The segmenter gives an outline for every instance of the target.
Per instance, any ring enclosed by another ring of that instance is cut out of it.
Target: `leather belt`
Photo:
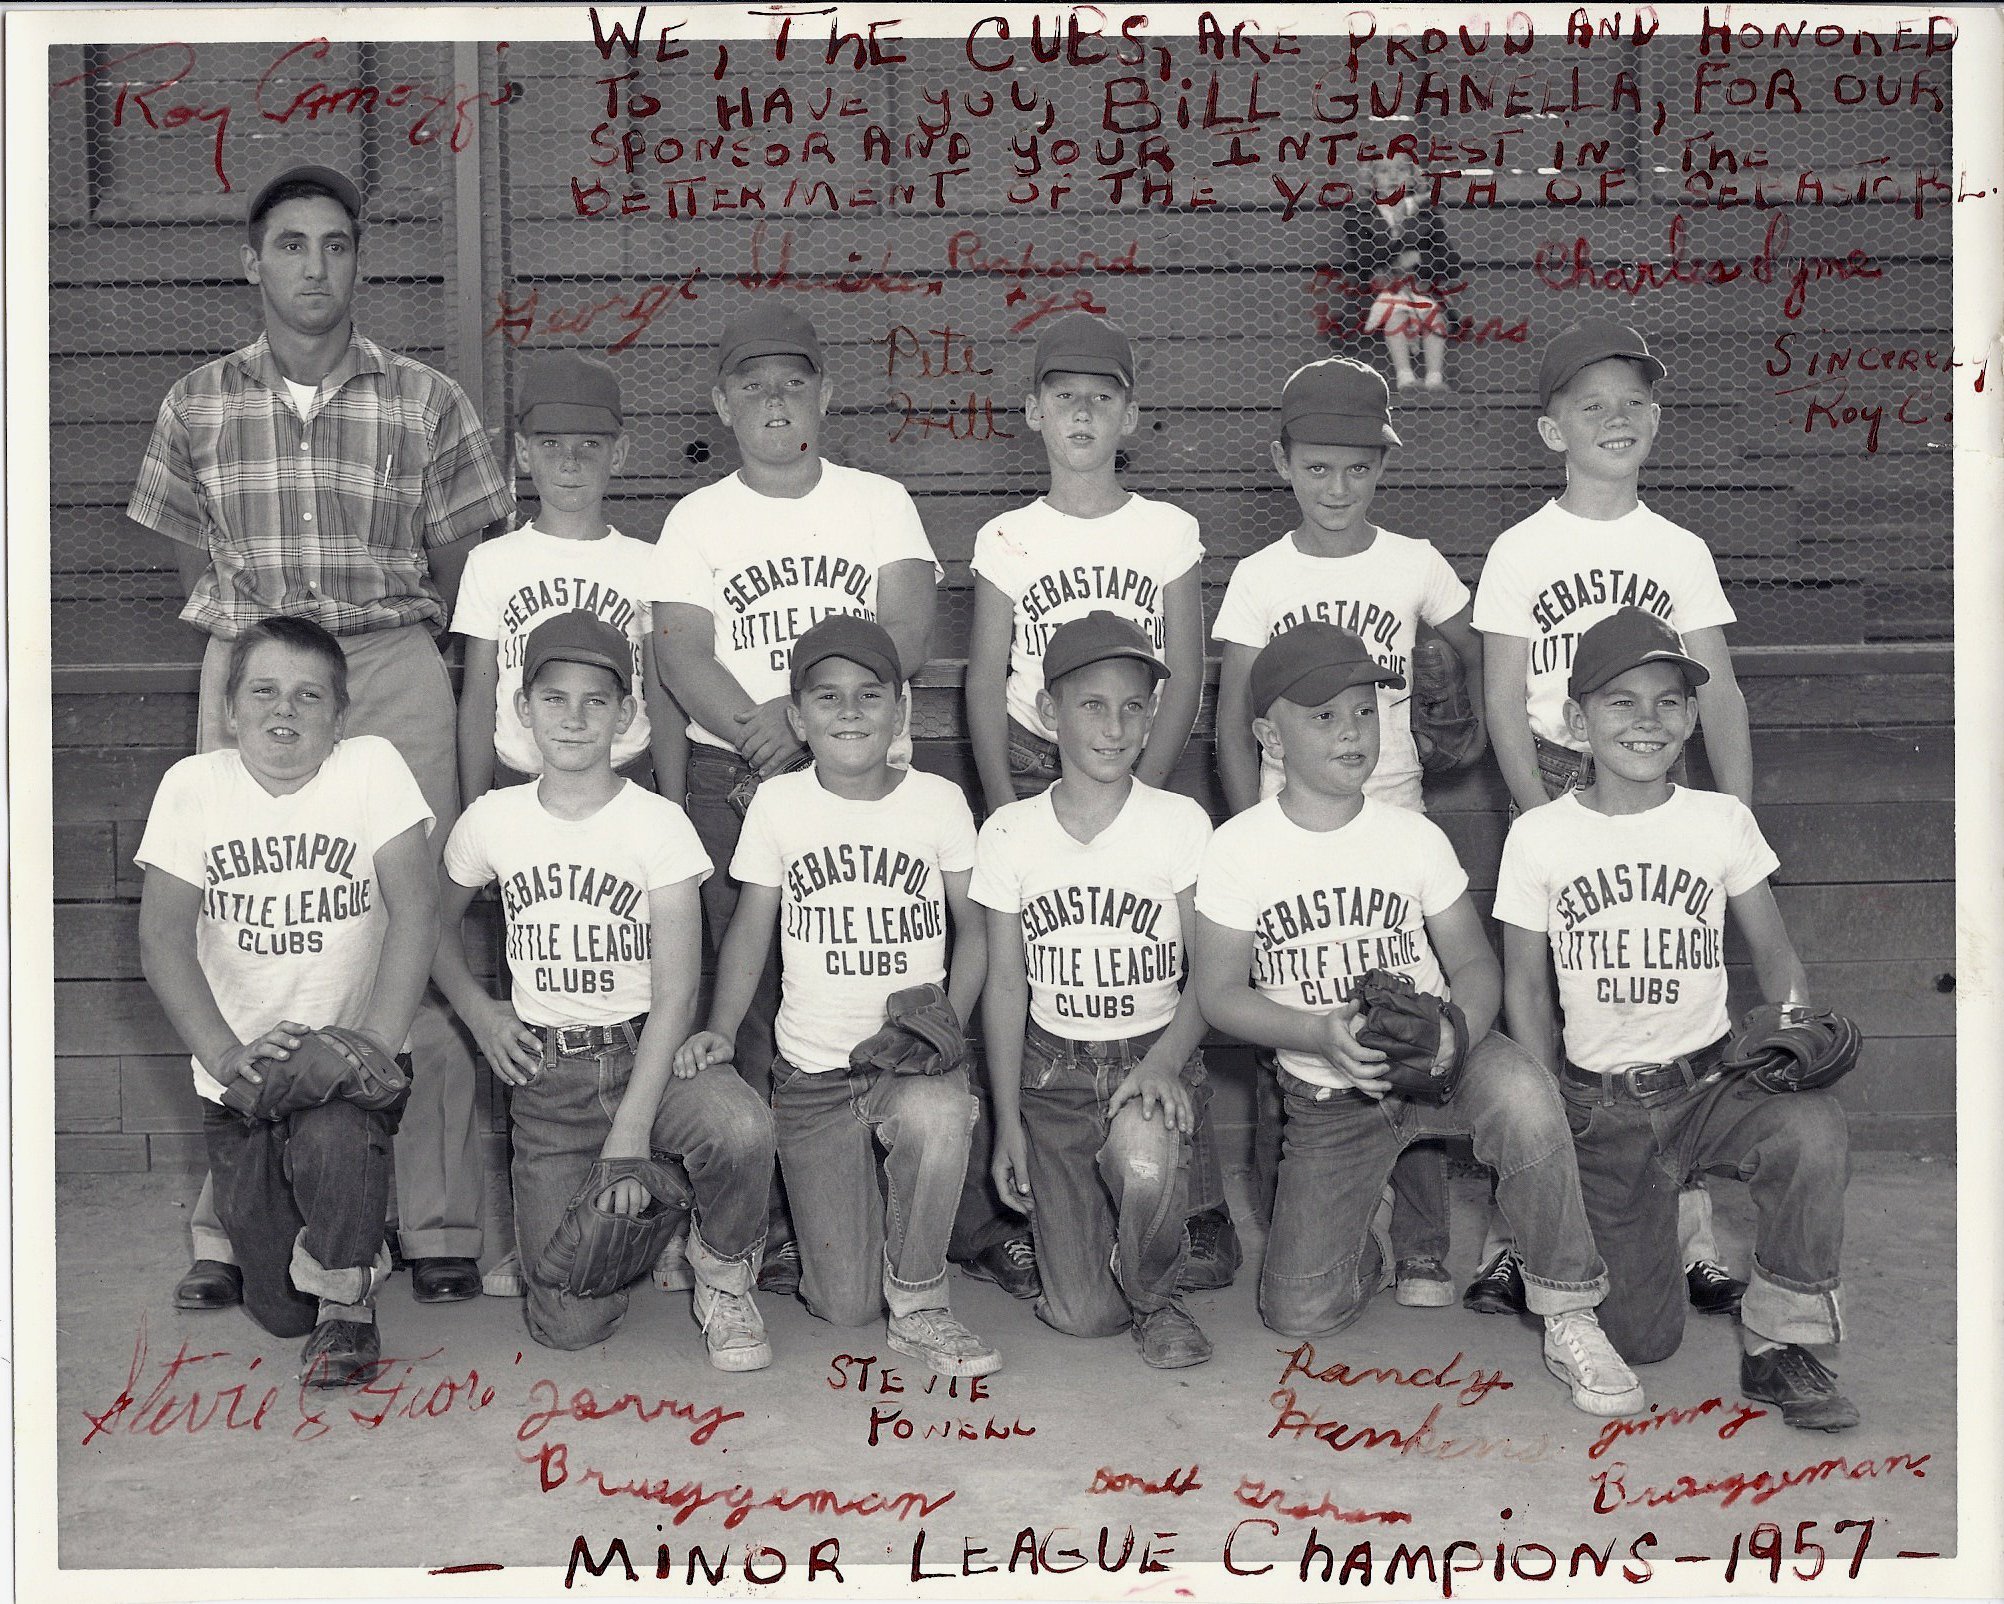
[[[568,1025],[536,1027],[547,1049],[559,1056],[576,1056],[618,1047],[631,1048],[636,1046],[647,1016],[643,1015],[612,1025]]]
[[[1645,1063],[1598,1071],[1586,1069],[1568,1060],[1563,1065],[1562,1080],[1598,1092],[1605,1101],[1627,1100],[1643,1103],[1708,1085],[1724,1074],[1723,1061],[1730,1038],[1729,1034],[1701,1049],[1663,1063]]]

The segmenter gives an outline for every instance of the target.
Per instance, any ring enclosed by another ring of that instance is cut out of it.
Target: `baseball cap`
[[[731,321],[725,328],[718,343],[717,373],[720,378],[745,361],[772,355],[793,355],[805,359],[817,374],[825,372],[824,357],[816,331],[808,319],[784,305],[764,304]]]
[[[1618,357],[1638,362],[1654,383],[1666,377],[1665,365],[1651,354],[1640,332],[1609,318],[1591,317],[1578,321],[1552,338],[1542,356],[1538,379],[1540,411],[1548,411],[1554,395],[1584,369],[1606,359]]]
[[[1578,639],[1568,682],[1568,694],[1576,699],[1605,685],[1637,666],[1657,661],[1678,664],[1692,688],[1709,682],[1709,670],[1685,653],[1678,633],[1665,621],[1635,606],[1625,606],[1587,629]]]
[[[532,684],[541,667],[552,661],[571,662],[606,668],[614,673],[625,693],[632,694],[632,649],[627,636],[597,615],[584,610],[571,610],[548,617],[529,632],[525,645],[522,683],[525,688]]]
[[[1150,670],[1156,683],[1170,676],[1170,670],[1157,658],[1146,635],[1137,624],[1108,610],[1098,609],[1062,624],[1053,632],[1046,646],[1043,659],[1044,680],[1047,689],[1068,673],[1104,660],[1123,658],[1141,662]]]
[[[247,222],[254,223],[270,208],[272,196],[282,187],[294,183],[310,183],[326,191],[343,206],[352,220],[359,220],[363,209],[363,200],[360,190],[350,178],[336,169],[321,164],[297,163],[283,168],[264,182],[253,194],[247,212]]]
[[[1348,357],[1330,357],[1306,364],[1293,372],[1284,385],[1281,400],[1281,429],[1292,442],[1365,447],[1402,445],[1390,422],[1390,391],[1383,377],[1372,366]]]
[[[1069,372],[1119,378],[1131,391],[1135,383],[1135,358],[1129,338],[1105,319],[1081,311],[1063,316],[1045,330],[1035,345],[1032,386],[1040,385],[1048,373]]]
[[[1250,673],[1251,704],[1255,717],[1265,717],[1274,702],[1283,698],[1308,707],[1319,706],[1353,685],[1373,683],[1403,688],[1405,679],[1379,665],[1360,636],[1318,619],[1298,624],[1271,639],[1254,658]]]
[[[835,614],[823,619],[800,636],[793,645],[789,678],[791,691],[798,693],[812,668],[829,658],[840,658],[857,664],[873,672],[882,683],[896,688],[903,683],[896,647],[887,631],[875,621],[851,615]]]
[[[540,357],[529,366],[523,380],[517,408],[518,427],[525,433],[541,431],[560,433],[620,433],[624,426],[619,381],[609,367],[572,352],[559,352]]]

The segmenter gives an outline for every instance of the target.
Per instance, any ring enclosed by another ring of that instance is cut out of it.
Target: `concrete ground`
[[[1848,1199],[1845,1385],[1865,1424],[1839,1436],[1794,1431],[1739,1401],[1733,1325],[1693,1314],[1681,1352],[1643,1373],[1652,1413],[1617,1427],[1576,1412],[1542,1366],[1534,1323],[1377,1302],[1358,1326],[1305,1352],[1261,1327],[1252,1303],[1257,1241],[1236,1287],[1190,1299],[1218,1352],[1209,1365],[1170,1374],[1147,1370],[1125,1337],[1089,1343],[1056,1335],[994,1288],[954,1276],[955,1311],[1004,1349],[1006,1369],[983,1384],[936,1382],[888,1349],[881,1326],[842,1331],[766,1299],[777,1364],[765,1373],[730,1377],[708,1369],[686,1295],[639,1286],[626,1326],[602,1349],[568,1356],[535,1348],[511,1299],[419,1308],[399,1275],[380,1309],[389,1366],[369,1394],[304,1392],[293,1381],[298,1343],[267,1338],[239,1311],[193,1316],[171,1308],[196,1178],[171,1175],[69,1177],[58,1184],[59,1550],[63,1567],[566,1565],[581,1535],[596,1560],[620,1537],[644,1583],[667,1544],[673,1587],[685,1586],[692,1545],[741,1592],[747,1550],[761,1579],[788,1565],[781,1593],[806,1585],[812,1549],[854,1581],[858,1565],[885,1563],[933,1576],[1015,1561],[1019,1589],[1037,1562],[1063,1572],[1083,1552],[1066,1594],[1161,1585],[1141,1564],[1232,1561],[1294,1588],[1310,1535],[1343,1562],[1367,1542],[1377,1580],[1401,1543],[1462,1566],[1537,1578],[1554,1550],[1562,1579],[1580,1544],[1677,1587],[1719,1593],[1737,1540],[1739,1580],[1812,1573],[1820,1543],[1834,1578],[1863,1546],[1869,1591],[1904,1593],[1897,1555],[1955,1550],[1954,1165],[1899,1155],[1863,1154]],[[1455,1181],[1455,1273],[1471,1274],[1483,1188],[1469,1176]],[[1720,1238],[1744,1271],[1751,1223],[1744,1187],[1716,1183]],[[213,1537],[221,1498],[228,1541]]]

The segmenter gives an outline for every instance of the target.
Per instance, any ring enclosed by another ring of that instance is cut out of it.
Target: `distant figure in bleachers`
[[[1463,278],[1464,262],[1449,239],[1441,213],[1425,204],[1425,181],[1412,157],[1400,151],[1369,167],[1370,193],[1345,213],[1346,270],[1356,285],[1373,293],[1362,332],[1382,335],[1398,387],[1409,390],[1421,382],[1414,369],[1413,348],[1417,342],[1424,360],[1424,387],[1444,391],[1446,343],[1453,322],[1447,299]]]

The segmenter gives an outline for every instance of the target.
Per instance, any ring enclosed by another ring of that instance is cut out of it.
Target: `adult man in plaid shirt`
[[[297,164],[278,173],[252,197],[241,264],[260,297],[264,334],[251,344],[177,381],[162,404],[127,515],[172,540],[189,600],[180,617],[209,633],[200,685],[199,750],[225,745],[223,680],[231,640],[257,620],[277,614],[309,617],[338,636],[348,657],[351,698],[343,733],[384,735],[406,758],[436,819],[430,840],[436,855],[458,813],[453,695],[436,645],[465,556],[484,530],[511,515],[513,496],[466,395],[449,377],[360,337],[351,326],[363,197],[350,178],[327,167]],[[425,1005],[412,1032],[419,1074],[395,1144],[400,1235],[418,1301],[451,1301],[479,1294],[481,1168],[475,1131],[473,1062],[435,1002]],[[196,1261],[175,1292],[180,1308],[222,1308],[240,1301],[241,1280],[206,1184],[192,1223]]]

